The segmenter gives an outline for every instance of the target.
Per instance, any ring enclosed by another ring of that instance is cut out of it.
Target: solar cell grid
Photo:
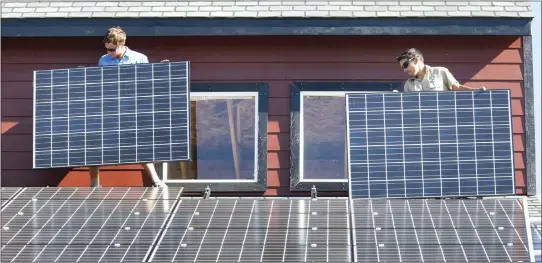
[[[2,208],[10,201],[16,196],[19,194],[22,189],[23,188],[17,187],[2,187],[0,191],[1,206]]]
[[[327,260],[350,261],[350,244],[348,222],[349,214],[346,200],[221,200],[182,200],[155,251],[151,257],[152,261],[265,261],[300,261]]]
[[[10,204],[2,213],[2,261],[66,261],[70,262],[105,261],[143,261],[176,201],[180,196],[182,188],[167,188],[169,189],[157,188],[56,188],[52,194],[45,193],[49,188],[36,189],[32,195],[30,190],[25,197]],[[60,193],[66,194],[58,199]],[[77,195],[85,198],[73,198]]]
[[[347,94],[347,116],[349,163],[350,193],[353,198],[366,197],[430,197],[453,196],[479,196],[515,194],[510,107],[510,95],[508,90],[480,91],[425,92],[419,93],[391,93],[369,94],[353,93]]]
[[[435,261],[454,262],[463,261],[508,262],[529,261],[529,250],[524,212],[519,201],[512,199],[488,200],[453,200],[399,199],[378,200],[358,199],[353,201],[353,207],[356,257],[358,262],[374,262],[381,261],[410,262]]]
[[[153,63],[99,67],[42,70],[34,71],[34,168],[85,166],[175,160],[187,160],[189,155],[188,138],[189,128],[189,62],[172,62],[170,63]]]
[[[1,261],[16,262],[47,261],[52,262],[119,262],[224,261],[277,262],[342,261],[373,262],[392,261],[396,262],[417,261],[457,261],[528,262],[532,245],[525,223],[529,219],[519,199],[448,199],[444,200],[416,199],[297,199],[181,198],[182,188],[122,188],[36,188],[26,189],[2,210]]]

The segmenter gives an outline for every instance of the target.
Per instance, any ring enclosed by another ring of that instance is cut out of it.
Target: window
[[[265,191],[267,182],[267,85],[256,83],[192,83],[190,95],[191,105],[190,113],[191,161],[166,162],[157,167],[165,183],[181,183],[186,191],[202,191],[209,185],[212,191]]]
[[[346,111],[345,94],[349,92],[388,92],[401,89],[402,83],[396,82],[349,82],[311,83],[294,83],[291,92],[291,137],[290,141],[291,157],[291,182],[290,187],[292,191],[309,191],[313,185],[320,191],[344,191],[348,190],[346,127]]]

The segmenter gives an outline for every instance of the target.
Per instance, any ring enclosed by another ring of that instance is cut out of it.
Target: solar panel
[[[138,163],[189,159],[189,62],[170,62],[123,65],[115,66],[40,70],[34,72],[34,137],[33,146],[34,168],[70,167]]]
[[[214,261],[284,262],[338,261],[346,262],[351,260],[351,252],[348,204],[346,200],[247,200],[243,199],[205,200],[182,200],[167,228],[155,251],[150,258],[149,262],[172,261]]]
[[[353,226],[354,232],[355,262],[477,262],[530,262],[530,256],[528,238],[526,228],[526,219],[519,199],[506,199],[480,200],[468,199],[464,200],[456,199],[441,200],[421,199],[354,199],[352,205]]]
[[[170,214],[183,189],[173,187],[165,188],[58,188],[29,188],[2,211],[1,262],[17,261],[26,262],[40,261],[57,262],[120,262],[143,262],[155,239],[162,230],[166,219]]]
[[[515,194],[510,95],[509,90],[492,90],[490,91],[456,91],[438,92],[365,94],[355,93],[347,94],[347,116],[350,193],[351,198],[410,197],[474,196],[481,196]]]

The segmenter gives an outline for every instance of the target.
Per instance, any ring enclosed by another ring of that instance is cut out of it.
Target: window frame
[[[168,162],[161,163],[162,166],[161,173],[162,180],[167,184],[179,184],[184,187],[184,191],[203,191],[208,185],[212,191],[221,192],[263,192],[267,190],[267,137],[268,109],[268,83],[190,83],[190,101],[192,101],[192,94],[200,95],[204,93],[211,93],[210,96],[214,94],[221,93],[226,97],[229,92],[232,97],[245,95],[250,96],[255,96],[256,125],[255,144],[255,176],[254,180],[234,180],[230,179],[226,180],[208,179],[201,180],[199,179],[190,180],[182,179],[168,179]]]
[[[327,93],[336,95],[349,93],[362,92],[393,92],[394,90],[402,92],[403,82],[393,81],[362,81],[358,82],[295,82],[291,85],[290,108],[290,191],[310,191],[313,185],[319,191],[348,191],[349,183],[349,179],[304,179],[302,172],[303,159],[301,155],[303,150],[303,133],[302,128],[303,122],[302,113],[303,115],[302,103],[303,96],[310,95],[323,95]]]

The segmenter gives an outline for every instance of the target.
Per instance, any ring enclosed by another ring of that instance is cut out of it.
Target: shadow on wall
[[[312,81],[373,81],[378,80],[405,81],[407,77],[395,61],[395,57],[406,48],[417,47],[422,51],[429,65],[448,67],[460,82],[476,87],[484,85],[491,89],[510,88],[514,99],[521,105],[523,100],[522,96],[521,40],[517,37],[463,37],[379,36],[375,37],[311,36],[273,37],[128,37],[127,43],[130,48],[146,54],[151,62],[157,62],[165,58],[171,61],[190,60],[192,69],[191,75],[192,81],[258,81],[275,82]],[[2,92],[1,96],[2,118],[2,186],[89,186],[89,175],[86,169],[68,169],[32,170],[32,71],[38,69],[67,68],[79,66],[96,66],[99,57],[105,53],[100,37],[75,38],[22,38],[16,39],[2,38]],[[277,139],[278,146],[270,147],[268,158],[269,174],[281,174],[277,178],[279,186],[272,189],[276,194],[289,194],[289,141]],[[143,175],[141,165],[106,166],[102,171],[102,185],[107,186],[115,185],[132,186],[151,185],[148,177]],[[269,120],[288,118],[281,110],[289,106],[288,98],[275,98],[270,90]],[[517,124],[513,130],[520,138],[523,131],[523,112],[513,112]],[[278,136],[289,138],[288,128],[280,127]],[[23,45],[30,44],[40,47],[30,51],[23,49]],[[277,125],[289,125],[288,121],[280,121]],[[58,43],[73,43],[68,46],[59,46]],[[275,106],[280,101],[288,105]],[[518,170],[525,165],[516,163]]]

